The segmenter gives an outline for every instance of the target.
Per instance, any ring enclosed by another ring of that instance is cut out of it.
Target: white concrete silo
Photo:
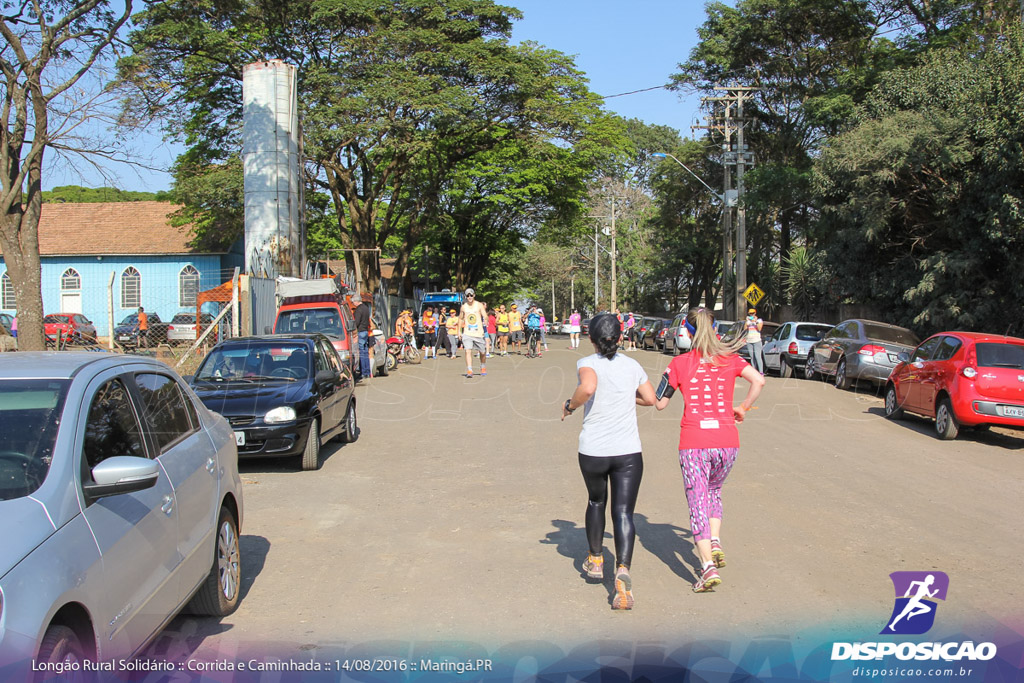
[[[301,133],[297,108],[297,68],[278,59],[246,65],[243,70],[243,144],[245,243],[245,267],[246,273],[302,277],[305,260],[305,227],[304,223],[301,145]]]

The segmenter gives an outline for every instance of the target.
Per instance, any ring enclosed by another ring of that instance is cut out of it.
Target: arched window
[[[141,276],[138,270],[133,267],[128,267],[122,272],[121,281],[121,308],[131,309],[138,308],[141,304]]]
[[[16,310],[17,308],[13,285],[7,273],[5,271],[0,279],[0,283],[2,291],[2,302],[0,302],[0,308],[11,310]]]
[[[179,272],[179,307],[195,307],[199,288],[200,276],[199,271],[191,265],[187,265]]]
[[[68,268],[63,274],[61,278],[61,290],[64,292],[72,292],[81,290],[81,278],[78,272],[72,268]]]

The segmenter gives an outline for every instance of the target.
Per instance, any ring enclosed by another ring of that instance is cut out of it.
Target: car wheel
[[[780,377],[785,378],[789,378],[793,376],[793,366],[789,362],[784,359],[780,359],[780,366],[779,373]]]
[[[935,424],[938,437],[944,440],[951,440],[957,438],[959,431],[959,425],[953,412],[952,406],[948,398],[943,397],[938,403],[936,409],[936,419]]]
[[[358,440],[359,434],[357,421],[356,402],[353,398],[348,405],[345,416],[345,425],[343,437],[343,442],[348,443],[353,443]]]
[[[377,369],[379,376],[386,376],[390,373],[389,363],[390,355],[385,352],[384,355],[384,361]]]
[[[387,373],[394,370],[397,365],[397,359],[395,355],[389,352],[385,355],[387,355],[385,365]]]
[[[677,356],[680,354],[680,350],[675,340],[673,340],[672,345],[672,354],[673,356]]]
[[[304,451],[301,457],[301,466],[304,471],[316,470],[320,468],[320,463],[319,452],[320,442],[319,425],[318,421],[315,417],[311,423],[309,433]]]
[[[884,404],[885,416],[889,419],[901,419],[904,413],[903,409],[900,407],[895,386],[891,383],[887,386]]]
[[[237,522],[233,513],[226,507],[222,507],[219,514],[213,563],[210,572],[189,604],[189,612],[196,615],[222,617],[234,613],[239,603],[241,584],[240,578],[241,572],[240,545]]]
[[[814,380],[818,378],[818,373],[814,370],[812,362],[812,358],[813,357],[809,356],[807,361],[804,366],[803,371],[804,378],[808,380]]]
[[[83,663],[86,659],[84,647],[75,631],[68,626],[60,625],[51,625],[47,629],[41,642],[38,655],[35,661],[41,664],[65,664],[65,670],[70,672],[81,671]],[[44,669],[49,667],[40,667]]]
[[[851,383],[847,375],[846,368],[847,368],[845,359],[840,361],[839,365],[838,365],[835,377],[835,385],[837,389],[844,390],[849,389]]]

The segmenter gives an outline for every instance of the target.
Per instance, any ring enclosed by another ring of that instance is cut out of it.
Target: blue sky
[[[575,57],[578,68],[587,74],[593,92],[606,96],[664,85],[697,42],[696,30],[705,20],[704,3],[694,0],[503,0],[504,4],[516,6],[524,13],[524,19],[515,24],[513,41],[533,41]],[[638,118],[649,124],[666,125],[677,129],[685,136],[690,136],[690,126],[700,118],[699,97],[661,89],[606,99],[606,109],[628,118]],[[169,189],[172,177],[166,172],[109,164],[106,171],[117,178],[115,185],[121,189],[154,191]],[[81,174],[54,163],[48,167],[44,177],[44,189],[71,184],[99,187],[105,184],[97,172],[80,166]],[[159,133],[138,138],[136,144],[156,167],[168,168],[182,148],[162,141]]]

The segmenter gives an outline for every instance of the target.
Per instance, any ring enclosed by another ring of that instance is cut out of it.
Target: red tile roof
[[[178,228],[171,226],[168,215],[177,209],[177,205],[169,202],[143,201],[137,202],[103,203],[43,203],[39,228],[40,256],[75,255],[143,255],[196,253],[189,245],[189,225]]]

